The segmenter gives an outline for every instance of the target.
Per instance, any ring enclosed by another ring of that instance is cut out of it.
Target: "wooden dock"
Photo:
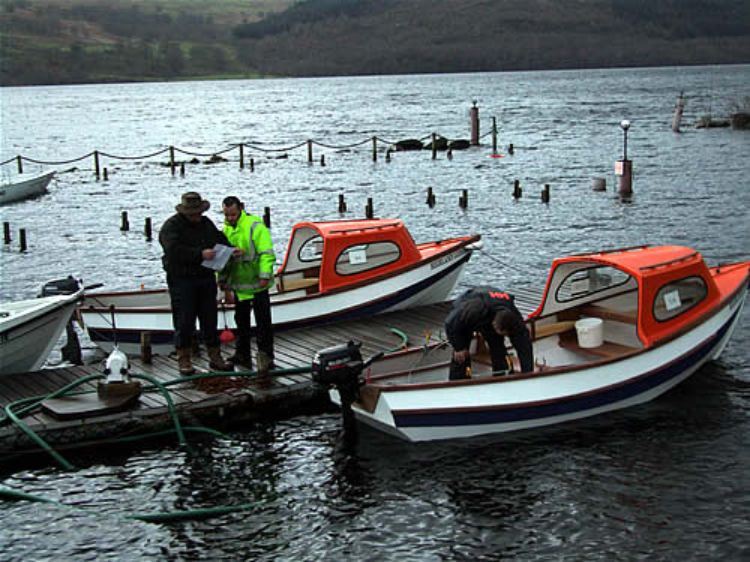
[[[173,384],[180,376],[175,357],[154,355],[149,364],[136,357],[131,357],[130,372],[146,375],[162,383],[170,382],[168,391],[182,425],[198,424],[210,427],[223,427],[265,417],[287,416],[327,404],[327,394],[312,382],[310,372],[288,373],[283,371],[309,367],[316,352],[324,348],[345,343],[351,339],[362,343],[362,354],[364,358],[383,350],[395,349],[404,341],[392,328],[406,334],[410,346],[424,344],[428,333],[433,340],[444,338],[443,323],[452,303],[448,302],[378,315],[367,319],[327,324],[316,327],[277,332],[275,336],[275,362],[281,373],[273,375],[270,385],[261,385],[252,377],[223,378]],[[70,419],[66,416],[55,416],[37,408],[22,417],[23,423],[54,448],[84,447],[121,437],[172,428],[173,423],[167,399],[158,389],[148,389],[132,407],[120,412]],[[0,408],[21,400],[37,397],[41,400],[82,377],[103,373],[103,363],[52,369],[0,377]],[[4,416],[0,427],[0,456],[10,458],[40,450],[28,435]],[[519,289],[511,291],[516,297],[516,305],[525,315],[535,309],[540,299],[540,292]],[[86,392],[60,399],[74,404],[97,397],[97,380],[90,380],[74,390]],[[210,372],[205,352],[193,361],[197,372]],[[233,353],[233,343],[223,348],[225,354]],[[23,410],[20,404],[13,411]],[[144,388],[152,386],[144,382]]]

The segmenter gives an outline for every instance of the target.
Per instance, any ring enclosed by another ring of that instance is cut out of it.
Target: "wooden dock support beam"
[[[239,151],[240,169],[244,169],[244,144],[241,143],[237,146],[239,146]]]
[[[461,194],[459,198],[459,207],[462,209],[466,209],[468,206],[468,189],[463,189]]]
[[[313,163],[313,155],[312,140],[307,140],[308,163],[311,164]]]
[[[10,244],[11,242],[10,223],[8,222],[3,222],[4,240],[4,244]]]
[[[128,212],[126,211],[122,211],[121,216],[121,225],[120,230],[124,232],[125,231],[129,231],[130,226],[129,228]]]
[[[374,216],[373,202],[372,198],[368,198],[365,210],[365,214],[367,219],[372,219]]]
[[[23,174],[23,169],[22,156],[18,155],[16,158],[17,162],[17,169],[19,174]]]
[[[338,197],[338,211],[340,214],[345,213],[347,209],[347,205],[345,199],[344,194],[339,194]]]
[[[264,207],[263,221],[266,227],[270,229],[271,227],[271,208],[269,207]]]
[[[26,230],[22,228],[19,231],[20,242],[19,247],[21,253],[26,252],[27,249]]]
[[[174,177],[175,173],[175,170],[176,166],[175,161],[175,150],[173,146],[169,146],[170,161],[170,165],[171,173]]]
[[[147,241],[152,241],[152,220],[150,217],[146,217],[144,227],[144,233]]]
[[[377,137],[373,135],[372,140],[372,156],[373,162],[377,162]]]

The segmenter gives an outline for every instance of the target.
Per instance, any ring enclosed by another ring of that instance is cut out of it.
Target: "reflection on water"
[[[189,166],[183,179],[156,162],[109,161],[109,181],[96,181],[89,162],[60,172],[48,196],[2,208],[2,220],[28,230],[30,251],[21,255],[12,245],[0,251],[0,298],[33,297],[45,281],[72,273],[115,290],[163,285],[159,245],[145,242],[141,226],[148,215],[157,227],[171,214],[181,192],[195,188],[214,203],[210,216],[219,223],[219,200],[237,192],[256,211],[271,205],[275,243],[281,255],[290,226],[301,219],[337,219],[337,193],[345,193],[351,216],[363,216],[366,197],[373,197],[377,215],[403,217],[418,241],[479,231],[486,249],[472,258],[461,287],[482,282],[512,287],[543,283],[550,261],[559,254],[648,243],[693,245],[711,260],[748,259],[750,191],[744,189],[750,138],[745,132],[692,129],[689,124],[713,96],[740,96],[750,80],[750,66],[697,68],[122,85],[2,89],[2,157],[73,158],[98,148],[116,154],[143,154],[171,144],[207,153],[239,140],[281,147],[310,138],[343,146],[375,135],[390,139],[421,137],[434,131],[451,138],[468,137],[468,106],[478,98],[485,132],[492,115],[498,118],[501,148],[515,143],[515,155],[492,160],[488,146],[432,160],[429,153],[396,153],[390,163],[371,161],[370,146],[348,151],[325,151],[327,166],[307,165],[304,150],[280,161],[256,153],[256,171],[239,171],[237,163]],[[745,310],[725,354],[662,399],[633,409],[556,428],[449,443],[409,445],[364,428],[355,447],[344,447],[337,412],[237,427],[228,439],[190,436],[191,450],[179,450],[172,439],[70,457],[80,469],[70,473],[42,465],[3,467],[2,485],[65,503],[69,508],[37,503],[0,503],[2,559],[452,560],[543,559],[741,559],[750,547],[746,537],[750,376],[750,311]],[[157,525],[122,518],[126,515],[255,503],[255,509],[196,520]],[[631,119],[628,152],[634,161],[634,200],[625,204],[614,197],[612,168],[623,147],[619,120]],[[683,89],[688,97],[683,135],[668,129],[675,97]],[[593,193],[592,177],[607,177],[608,193]],[[544,206],[538,198],[544,182],[552,184],[552,202]],[[511,196],[513,179],[520,179],[525,197],[515,202]],[[427,186],[434,189],[438,204],[431,210],[424,203]],[[129,211],[132,231],[119,232],[122,210]],[[457,206],[461,189],[469,189],[469,209]]]

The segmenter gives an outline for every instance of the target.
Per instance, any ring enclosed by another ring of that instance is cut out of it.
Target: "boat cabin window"
[[[707,294],[707,287],[705,281],[700,277],[696,276],[692,276],[672,282],[660,288],[654,300],[654,308],[653,313],[656,320],[661,321],[667,321],[683,313],[692,308],[706,298]]]
[[[631,279],[630,275],[618,269],[608,266],[597,266],[578,270],[566,277],[560,284],[556,293],[556,298],[558,302],[567,302],[588,296],[605,290],[624,285]]]
[[[394,242],[388,241],[384,241],[367,244],[360,244],[347,247],[338,257],[336,261],[336,273],[340,275],[350,275],[374,269],[397,261],[401,255],[400,248]]]
[[[323,236],[317,235],[305,241],[299,250],[298,255],[300,262],[320,262],[322,257],[323,245]]]

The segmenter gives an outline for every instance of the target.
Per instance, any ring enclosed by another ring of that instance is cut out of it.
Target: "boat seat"
[[[605,341],[600,346],[592,348],[584,348],[579,345],[575,334],[564,334],[560,336],[559,343],[559,347],[580,353],[589,354],[604,358],[615,358],[637,352],[639,349],[634,347],[618,344],[613,342]]]
[[[317,287],[319,282],[319,277],[308,277],[310,278],[287,279],[279,278],[279,287],[282,292],[292,291],[300,289],[306,289],[312,287]]]

